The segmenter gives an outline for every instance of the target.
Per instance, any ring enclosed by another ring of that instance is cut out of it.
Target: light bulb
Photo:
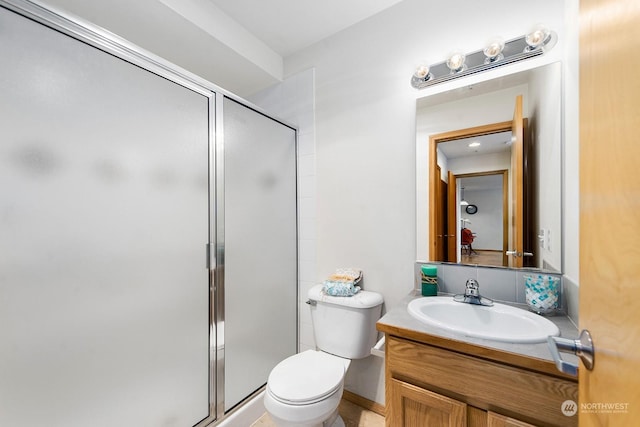
[[[526,34],[525,39],[526,43],[533,49],[534,49],[544,44],[547,40],[550,34],[550,32],[548,28],[542,24],[538,24],[534,26],[530,32]]]
[[[461,70],[464,68],[465,56],[462,52],[455,52],[451,54],[446,62],[446,64],[450,70],[456,72]]]
[[[429,70],[430,70],[429,66],[425,65],[421,65],[416,68],[416,69],[414,73],[414,76],[419,79],[425,79],[429,74]]]
[[[487,41],[483,51],[486,57],[492,60],[497,59],[501,54],[504,48],[505,44],[504,39],[496,37]]]

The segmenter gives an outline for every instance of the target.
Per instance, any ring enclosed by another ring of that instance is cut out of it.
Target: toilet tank
[[[336,297],[323,294],[323,285],[316,285],[309,290],[308,297],[310,303],[311,315],[316,345],[319,350],[342,357],[350,359],[357,359],[364,358],[370,355],[371,348],[377,343],[377,331],[375,325],[381,315],[383,299],[381,295],[375,292],[367,291],[361,291],[350,297]]]

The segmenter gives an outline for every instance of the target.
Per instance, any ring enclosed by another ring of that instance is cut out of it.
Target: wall
[[[405,0],[395,6],[285,59],[285,76],[292,76],[315,67],[315,130],[306,137],[314,136],[317,161],[310,155],[301,155],[300,170],[310,175],[301,178],[316,192],[316,203],[309,200],[305,211],[314,217],[301,221],[301,237],[317,238],[316,246],[310,241],[300,247],[301,275],[308,284],[320,281],[337,267],[351,265],[363,268],[365,272],[364,288],[382,292],[387,307],[397,304],[413,286],[416,246],[415,211],[415,99],[541,64],[563,59],[564,122],[566,159],[564,176],[565,204],[563,226],[565,283],[572,283],[572,295],[577,296],[578,270],[578,141],[578,77],[577,52],[578,0],[543,0],[534,4],[504,0],[460,3]],[[78,0],[49,0],[134,42],[220,85],[226,77],[216,73],[216,57],[205,54],[214,43],[205,32],[167,13],[168,9],[150,0],[135,2],[119,0],[103,4]],[[544,57],[419,91],[409,85],[411,73],[421,61],[440,62],[452,48],[472,51],[480,48],[486,39],[497,34],[507,39],[522,35],[536,22],[544,22],[559,34],[558,45]],[[366,360],[352,365],[346,388],[378,402],[385,401],[380,360]],[[225,87],[241,95],[251,94],[253,65],[240,61],[234,69],[246,75],[244,87]],[[317,259],[317,269],[302,264],[302,258]]]
[[[565,2],[565,28],[566,40],[564,46],[563,89],[564,94],[563,101],[564,116],[562,125],[564,132],[564,170],[562,184],[563,190],[563,220],[562,224],[563,256],[563,284],[568,306],[569,315],[575,324],[579,324],[579,251],[579,232],[580,228],[579,211],[580,200],[579,171],[579,111],[578,107],[579,91],[579,64],[578,60],[579,44],[579,2],[575,0]]]
[[[526,276],[537,274],[527,269],[502,269],[491,267],[485,267],[473,265],[453,264],[424,263],[417,261],[415,265],[415,295],[419,294],[421,290],[421,266],[426,265],[437,265],[438,291],[449,294],[464,294],[466,281],[472,278],[477,280],[480,284],[481,295],[499,302],[526,304]],[[560,302],[558,308],[559,312],[566,313],[566,302],[562,284],[562,275],[553,273],[547,275],[561,278],[561,285],[559,289]],[[519,307],[527,310],[525,306]]]
[[[391,8],[285,59],[285,76],[313,67],[316,71],[315,137],[316,143],[317,209],[317,282],[340,266],[359,266],[365,271],[364,288],[383,293],[386,306],[395,306],[413,288],[416,247],[415,211],[415,98],[458,87],[461,83],[455,81],[430,90],[416,91],[409,84],[411,74],[420,60],[440,61],[453,48],[471,51],[480,48],[485,39],[497,33],[508,39],[524,34],[534,23],[544,22],[559,34],[558,45],[545,57],[464,79],[466,84],[516,70],[564,59],[565,2],[539,1],[533,9],[529,4],[498,0],[479,2],[435,4],[418,0],[406,0]],[[378,402],[384,402],[384,389],[376,360],[365,360],[352,365],[347,378],[347,389]]]
[[[553,268],[559,272],[562,267],[561,248],[562,226],[562,216],[552,210],[544,207],[560,205],[562,198],[562,185],[558,185],[562,177],[544,171],[562,171],[562,148],[561,129],[562,117],[560,100],[554,97],[539,95],[547,93],[561,93],[561,87],[562,81],[556,78],[548,78],[547,75],[554,76],[553,70],[546,68],[534,70],[530,84],[528,100],[531,120],[530,127],[535,143],[536,158],[534,162],[536,169],[535,174],[538,178],[538,185],[535,197],[536,201],[535,205],[539,207],[538,231],[544,230],[545,240],[539,245],[538,252],[542,263]]]
[[[478,209],[477,213],[471,215],[465,212],[466,206],[460,206],[460,216],[469,220],[466,226],[476,234],[472,246],[474,250],[493,250],[502,251],[503,245],[503,214],[502,210],[503,196],[502,188],[494,189],[468,191],[465,192],[465,199],[471,204],[475,204]]]

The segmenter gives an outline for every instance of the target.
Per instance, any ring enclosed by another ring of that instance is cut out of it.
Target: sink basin
[[[557,326],[546,318],[528,311],[507,305],[495,303],[491,306],[484,306],[455,302],[452,297],[439,296],[441,297],[426,297],[415,299],[408,304],[408,312],[415,318],[423,323],[466,335],[466,336],[513,343],[542,343],[547,341],[547,336],[559,336],[559,330]]]

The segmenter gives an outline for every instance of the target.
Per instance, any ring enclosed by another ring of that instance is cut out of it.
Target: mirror
[[[416,231],[417,260],[453,262],[466,264],[534,268],[557,272],[562,270],[562,146],[561,63],[554,63],[418,99],[416,111]],[[517,99],[521,95],[521,142],[516,143],[513,126]],[[469,244],[463,235],[470,233],[472,240]]]

